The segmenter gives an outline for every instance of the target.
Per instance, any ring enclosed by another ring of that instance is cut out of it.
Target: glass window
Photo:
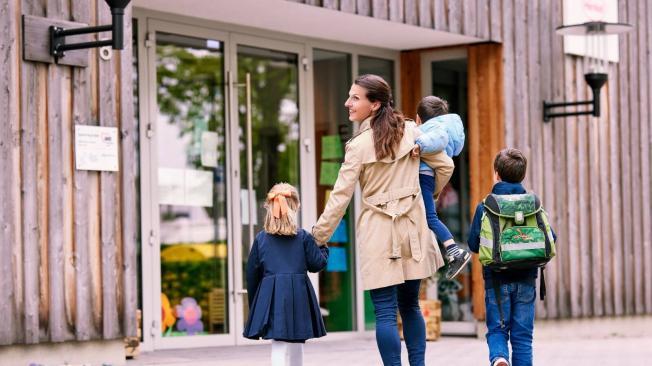
[[[317,208],[319,213],[323,212],[327,198],[333,186],[337,171],[343,159],[344,145],[352,135],[352,127],[344,103],[347,98],[351,82],[351,54],[315,49],[313,54],[314,92],[315,107],[316,169],[318,182],[317,191]],[[354,217],[353,206],[350,205],[339,226],[329,241],[330,257],[326,270],[320,273],[320,304],[325,309],[324,316],[326,328],[330,331],[350,331],[356,329],[356,288],[355,284]]]
[[[163,337],[192,336],[228,333],[228,276],[226,176],[226,132],[224,98],[224,60],[222,44],[216,41],[165,33],[156,33],[156,73],[158,113],[157,121],[158,151],[158,187],[160,230],[160,258],[162,322],[160,331]]]
[[[364,56],[359,56],[358,63],[359,75],[368,74],[374,74],[380,76],[388,82],[394,94],[396,89],[394,83],[395,83],[394,76],[394,64],[393,60],[390,60],[372,57]]]
[[[263,204],[270,189],[275,183],[285,182],[295,186],[301,195],[300,179],[299,120],[300,113],[298,58],[297,54],[261,48],[239,45],[237,49],[238,81],[241,86],[238,91],[239,131],[239,140],[241,179],[242,237],[242,263],[243,279],[246,279],[246,265],[251,246],[257,233],[263,230],[266,209]],[[247,102],[246,79],[248,74],[250,78],[251,106]],[[247,295],[243,302],[244,321],[248,316],[249,307]],[[249,112],[251,122],[246,118]],[[243,283],[244,289],[248,285]],[[251,131],[251,136],[246,135]]]

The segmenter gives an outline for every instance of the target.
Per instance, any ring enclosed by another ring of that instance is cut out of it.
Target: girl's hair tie
[[[272,213],[274,218],[280,218],[286,215],[289,209],[286,197],[292,197],[292,192],[288,190],[282,190],[284,191],[279,191],[272,193],[268,193],[267,198],[268,201],[271,202]]]

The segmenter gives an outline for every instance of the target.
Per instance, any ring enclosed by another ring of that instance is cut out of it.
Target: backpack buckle
[[[515,223],[518,225],[522,225],[524,222],[524,215],[523,211],[516,211],[514,217]]]

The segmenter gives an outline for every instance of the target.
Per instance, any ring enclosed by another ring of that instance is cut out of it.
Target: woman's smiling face
[[[349,120],[353,122],[362,122],[368,117],[374,114],[380,104],[378,101],[372,102],[367,99],[367,90],[357,84],[353,84],[349,92],[349,98],[345,101],[345,106],[348,110],[349,114]]]

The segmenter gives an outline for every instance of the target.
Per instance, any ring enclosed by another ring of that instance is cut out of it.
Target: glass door
[[[226,61],[225,36],[216,33],[178,25],[162,24],[151,21],[148,34],[150,103],[148,138],[153,142],[150,149],[151,205],[150,217],[152,225],[150,238],[152,266],[149,283],[151,287],[153,321],[150,332],[155,348],[172,348],[232,344],[234,340],[229,293],[232,286],[231,268],[232,245],[230,204],[227,199],[230,188],[228,174],[229,168],[225,77]]]
[[[450,113],[458,113],[466,127],[468,113],[467,98],[467,59],[465,50],[434,51],[423,56],[422,65],[424,69],[424,94],[429,95],[435,95],[445,99],[448,103]],[[457,277],[451,280],[446,279],[441,269],[436,289],[432,289],[441,302],[442,316],[442,332],[447,334],[470,335],[476,333],[476,322],[473,316],[472,299],[472,268],[475,264],[471,261]],[[443,190],[437,203],[438,217],[447,225],[457,242],[465,243],[468,233],[470,225],[469,178],[469,159],[466,147],[459,156],[453,158],[455,165],[455,170],[448,185]],[[464,248],[468,250],[467,244],[463,244]],[[468,142],[468,131],[464,131],[467,135]]]
[[[235,163],[240,168],[239,181],[233,197],[234,202],[239,202],[239,223],[234,230],[238,236],[234,260],[235,266],[235,289],[236,333],[239,338],[237,343],[249,343],[241,335],[248,316],[249,305],[246,289],[246,266],[249,253],[255,235],[262,230],[265,211],[263,204],[268,191],[275,183],[284,182],[296,186],[302,198],[309,195],[303,187],[301,173],[300,87],[303,76],[299,70],[299,62],[303,48],[295,45],[240,36],[231,36],[234,43],[233,65],[234,69],[231,85],[233,92],[232,125],[237,134],[233,136]]]

